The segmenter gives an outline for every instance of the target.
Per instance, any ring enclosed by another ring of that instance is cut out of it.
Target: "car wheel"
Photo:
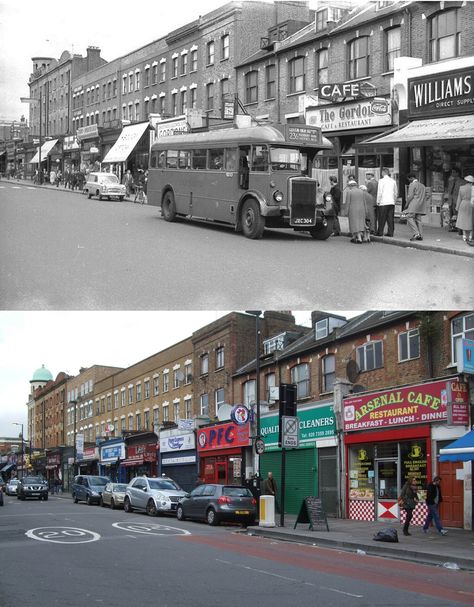
[[[93,194],[89,191],[87,191],[87,195],[88,199],[91,199],[92,195]]]
[[[180,504],[177,509],[177,515],[176,513],[177,519],[177,520],[182,521],[186,520],[185,519],[183,507]]]
[[[253,199],[248,199],[243,203],[241,214],[241,222],[243,234],[248,238],[253,239],[257,239],[261,238],[265,227],[265,223],[264,219],[261,215],[258,203]]]
[[[86,501],[87,505],[91,506],[93,503],[93,502],[90,495],[88,495],[86,499]]]
[[[132,513],[133,511],[133,509],[129,498],[127,497],[124,502],[124,511],[128,513]]]
[[[110,507],[113,511],[116,508],[114,499],[112,497],[111,499]]]
[[[326,218],[326,226],[321,225],[310,230],[310,234],[313,239],[321,240],[325,240],[329,238],[329,236],[333,233],[334,227],[334,222],[333,218]]]
[[[176,208],[174,196],[173,192],[169,191],[165,195],[162,202],[162,215],[167,222],[173,222],[176,218]]]
[[[100,505],[101,507],[105,507],[105,504],[101,495],[100,500]]]
[[[213,508],[209,508],[208,512],[207,510],[206,518],[209,525],[214,526],[218,525],[219,522],[215,511]]]
[[[74,493],[72,496],[72,497],[75,504],[77,504],[79,500],[78,499]]]
[[[46,501],[47,501],[49,496],[47,494],[43,496],[43,500]],[[41,498],[42,497],[38,498],[41,499]]]
[[[157,510],[155,503],[153,499],[150,499],[147,504],[146,509],[147,514],[150,516],[157,516],[158,513]]]
[[[124,196],[119,196],[119,201],[123,201],[124,200]]]

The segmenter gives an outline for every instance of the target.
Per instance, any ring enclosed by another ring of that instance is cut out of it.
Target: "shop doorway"
[[[381,520],[392,519],[397,519],[399,515],[397,499],[399,491],[399,482],[398,459],[376,460],[375,465],[376,509],[377,519]]]
[[[462,470],[463,466],[462,462],[451,462],[439,462],[439,475],[442,479],[441,484],[442,489],[443,501],[440,506],[440,514],[443,526],[450,527],[456,527],[463,528],[464,524],[463,517],[464,508],[463,489],[464,485],[463,481],[456,478],[456,470]]]

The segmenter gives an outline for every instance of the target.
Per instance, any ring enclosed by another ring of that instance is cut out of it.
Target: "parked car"
[[[21,478],[17,486],[17,499],[24,500],[28,497],[36,497],[40,500],[48,500],[48,483],[42,476],[28,476]]]
[[[117,483],[111,482],[106,484],[101,496],[100,503],[102,507],[109,505],[113,509],[120,507],[123,507],[126,492],[127,484]]]
[[[137,477],[130,482],[127,487],[124,503],[124,510],[131,513],[134,509],[146,511],[148,515],[153,516],[164,514],[175,514],[179,499],[187,495],[174,480],[167,477],[163,476],[158,478],[148,477]]]
[[[93,196],[97,196],[101,201],[103,197],[107,197],[109,201],[112,198],[117,198],[122,201],[124,198],[126,193],[126,189],[124,185],[120,184],[116,175],[112,173],[102,172],[91,172],[88,176],[83,192],[87,193],[89,199]]]
[[[14,479],[10,479],[6,484],[5,493],[8,495],[16,495],[19,482],[19,479],[15,478]]]
[[[74,503],[78,503],[80,501],[86,501],[88,505],[96,504],[100,504],[101,495],[107,483],[111,482],[109,477],[104,476],[84,475],[79,475],[74,478],[74,481],[72,487],[72,496]]]
[[[213,484],[205,484],[197,487],[183,498],[178,505],[177,512],[177,520],[193,519],[207,521],[209,525],[218,525],[221,521],[236,522],[243,524],[251,525],[255,523],[256,515],[256,501],[248,487]]]

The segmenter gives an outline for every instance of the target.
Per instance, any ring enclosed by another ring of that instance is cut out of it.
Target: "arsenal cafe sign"
[[[197,432],[198,452],[218,450],[228,448],[245,447],[250,446],[251,442],[249,436],[249,423],[242,425],[238,425],[234,423],[224,423],[212,427],[200,428]]]
[[[340,131],[363,128],[386,127],[392,124],[391,105],[390,101],[384,98],[374,97],[373,99],[334,105],[321,105],[306,111],[306,122],[310,125],[319,127],[323,132]]]
[[[447,380],[395,389],[344,399],[344,431],[368,430],[393,426],[423,423],[442,422],[448,419],[446,391],[449,384],[451,392],[451,400],[457,403],[457,416],[463,411],[463,418],[468,424],[468,389],[466,384],[456,380],[446,381]]]

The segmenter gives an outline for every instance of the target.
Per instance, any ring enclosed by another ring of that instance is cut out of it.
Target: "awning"
[[[0,471],[0,473],[5,473],[9,471],[16,466],[13,465],[15,464],[6,464]]]
[[[54,140],[49,140],[44,143],[41,148],[41,155],[42,161],[49,155],[54,147],[58,141],[58,139],[52,139]],[[33,164],[34,163],[39,163],[39,150],[35,155],[29,162]]]
[[[474,429],[468,433],[447,446],[447,447],[440,449],[440,461],[474,461]]]
[[[0,157],[4,155],[5,153],[6,155],[6,150],[1,150],[0,153]]]
[[[121,465],[124,466],[139,466],[144,464],[144,460],[143,458],[139,458],[137,459],[126,459],[121,462]]]
[[[149,126],[149,122],[145,123],[142,123],[125,126],[122,131],[119,137],[102,162],[106,163],[125,162],[139,141],[145,131]]]
[[[443,118],[436,118],[413,121],[402,127],[385,135],[374,137],[358,143],[358,146],[371,145],[369,146],[386,144],[402,147],[406,146],[436,144],[452,142],[458,143],[462,140],[474,140],[474,115],[468,115],[464,116],[454,116]]]

